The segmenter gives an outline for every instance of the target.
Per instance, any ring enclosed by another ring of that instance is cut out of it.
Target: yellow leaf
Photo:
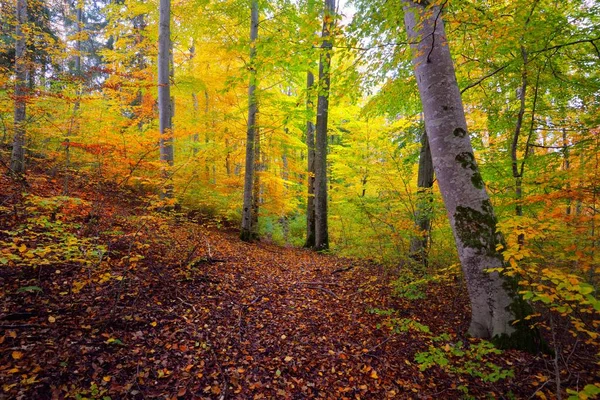
[[[374,370],[373,369],[370,375],[371,378],[374,379],[379,379],[377,372]]]
[[[110,382],[111,378],[111,376],[104,376],[103,379],[104,382]]]
[[[52,316],[50,316],[49,315],[48,320],[50,323],[54,323],[56,322],[56,318]]]
[[[289,362],[292,361],[293,357],[289,356],[286,356],[284,359],[285,362]]]
[[[22,358],[23,354],[22,352],[18,351],[13,351],[12,354],[12,358],[16,360],[18,360]]]
[[[156,327],[157,326],[157,322],[155,321],[154,321],[150,323],[151,326]]]

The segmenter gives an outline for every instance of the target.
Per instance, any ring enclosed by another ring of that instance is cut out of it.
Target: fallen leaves
[[[133,215],[134,207],[115,204],[116,198],[105,202],[111,211],[100,218],[106,226],[94,233],[99,240],[111,245],[109,253],[93,264],[77,261],[24,272],[19,276],[6,272],[3,299],[3,315],[19,312],[32,314],[31,327],[0,330],[0,349],[5,358],[0,370],[0,381],[5,397],[41,398],[50,393],[60,397],[213,398],[224,397],[250,399],[322,398],[377,399],[420,396],[429,397],[443,391],[443,397],[459,397],[462,393],[455,378],[440,370],[432,369],[423,374],[413,360],[415,353],[427,349],[428,343],[414,333],[391,335],[389,329],[376,329],[383,317],[366,312],[369,308],[394,307],[410,318],[417,318],[437,332],[466,325],[465,293],[461,287],[438,285],[426,300],[415,303],[391,298],[389,284],[377,268],[367,268],[369,264],[264,244],[242,244],[235,235],[161,215]],[[533,393],[526,383],[517,388],[499,383],[470,389],[473,396],[513,391],[516,397]],[[539,376],[543,363],[521,354],[505,361],[515,369],[530,367],[522,376]],[[21,255],[35,248],[33,243],[18,243]],[[81,245],[83,238],[72,236],[73,245]],[[187,260],[218,260],[191,264]],[[204,246],[209,241],[212,254]]]

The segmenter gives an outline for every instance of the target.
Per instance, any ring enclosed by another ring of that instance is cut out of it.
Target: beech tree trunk
[[[171,50],[170,27],[170,0],[160,0],[159,15],[159,42],[158,65],[158,98],[159,118],[160,140],[160,160],[163,164],[163,178],[167,181],[164,188],[161,192],[161,198],[173,198],[173,188],[170,182],[170,168],[173,164],[174,158],[173,144],[172,117],[173,113],[170,92],[170,54]]]
[[[257,102],[255,94],[256,90],[257,78],[255,61],[256,55],[255,43],[258,36],[258,4],[257,0],[251,0],[251,16],[250,39],[250,58],[249,62],[250,74],[248,93],[248,109],[247,132],[244,185],[244,191],[241,230],[241,240],[246,241],[250,241],[257,238],[257,233],[255,224],[253,224],[253,188],[255,168],[255,147],[257,106]]]
[[[411,258],[417,261],[422,262],[425,267],[427,264],[427,252],[429,241],[429,237],[431,226],[432,202],[433,201],[432,190],[434,179],[434,172],[432,158],[427,133],[423,132],[421,139],[421,146],[419,160],[417,197],[416,201],[415,224],[420,233],[411,239],[410,254]]]
[[[324,0],[324,14],[323,21],[321,53],[319,65],[319,75],[317,113],[316,122],[315,157],[315,179],[314,183],[315,199],[315,250],[320,251],[329,249],[328,223],[328,204],[327,181],[327,154],[328,142],[327,137],[330,79],[330,70],[332,43],[330,39],[335,9],[335,0]]]
[[[24,150],[25,142],[26,99],[27,91],[27,73],[26,42],[25,34],[23,28],[27,21],[27,0],[17,0],[16,9],[16,21],[15,66],[16,80],[14,98],[14,133],[10,167],[13,173],[21,175],[25,172]]]
[[[261,189],[260,174],[263,169],[263,165],[261,157],[261,133],[257,125],[255,129],[254,148],[254,171],[253,182],[252,205],[252,226],[254,234],[254,238],[258,240],[258,220],[260,207]],[[256,121],[258,120],[258,115]]]
[[[314,198],[315,188],[315,127],[310,117],[306,124],[306,142],[308,154],[307,156],[308,166],[307,164],[308,182],[307,209],[307,230],[305,247],[310,248],[315,247],[315,196]],[[312,96],[314,84],[314,75],[309,70],[307,73],[307,98],[306,105],[309,116],[313,109],[313,105]]]
[[[68,196],[69,192],[69,181],[70,159],[70,136],[74,134],[77,135],[80,129],[79,118],[79,113],[81,97],[83,92],[83,79],[82,68],[81,45],[82,44],[81,37],[83,26],[83,8],[85,4],[84,0],[78,0],[76,6],[76,29],[77,37],[75,43],[74,74],[78,87],[77,91],[69,128],[65,140],[65,160],[64,183],[63,193]]]
[[[429,139],[433,163],[454,235],[471,302],[472,312],[469,333],[475,337],[486,338],[512,334],[514,330],[510,323],[516,318],[510,308],[513,299],[506,288],[504,280],[497,272],[489,273],[485,269],[503,267],[503,259],[496,249],[500,239],[496,232],[496,219],[475,159],[467,129],[464,111],[441,15],[442,9],[438,6],[429,6],[409,0],[405,0],[405,24],[413,52],[413,62],[425,118],[426,129]]]

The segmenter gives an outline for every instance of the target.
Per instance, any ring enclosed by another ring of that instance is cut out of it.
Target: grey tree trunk
[[[193,111],[194,109],[193,118],[196,122],[197,123],[198,116],[199,106],[197,95],[196,93],[192,93]],[[193,147],[192,154],[194,156],[196,156],[199,150],[198,148],[199,138],[199,133],[195,131],[192,136]]]
[[[410,256],[416,261],[420,262],[427,267],[427,254],[431,225],[432,205],[433,197],[432,190],[434,179],[434,174],[433,163],[427,133],[423,132],[421,139],[421,146],[419,158],[418,183],[415,217],[415,224],[420,234],[411,239]]]
[[[323,21],[321,53],[319,65],[319,76],[316,127],[315,152],[315,179],[314,183],[315,199],[315,250],[320,251],[329,249],[328,223],[328,204],[327,181],[327,154],[328,142],[327,137],[330,79],[330,72],[332,45],[330,38],[333,25],[333,19],[335,11],[335,0],[324,0],[324,16]]]
[[[204,112],[205,120],[205,154],[204,160],[205,166],[205,181],[207,185],[210,183],[210,170],[209,161],[210,161],[208,153],[209,153],[209,140],[210,142],[209,133],[209,113],[210,109],[209,96],[208,92],[205,88],[204,92],[205,102],[205,108]]]
[[[286,195],[289,188],[288,179],[289,181],[289,165],[288,161],[287,146],[282,154],[282,173],[281,175],[284,182],[284,192]],[[280,218],[280,223],[282,228],[285,244],[289,244],[289,220],[287,214],[283,214]],[[288,128],[285,128],[286,136],[288,133]]]
[[[256,130],[257,102],[255,94],[257,81],[256,67],[255,63],[256,55],[255,43],[258,36],[258,0],[251,0],[251,16],[250,39],[250,58],[249,62],[250,74],[248,93],[248,112],[246,149],[243,204],[241,230],[240,238],[244,241],[251,241],[257,238],[256,226],[253,223],[253,190],[255,162],[255,144]]]
[[[562,142],[563,166],[563,170],[568,171],[570,170],[570,154],[568,145],[568,141],[566,131],[566,130],[563,126],[562,131]],[[570,216],[572,212],[571,188],[570,179],[567,174],[567,178],[566,189],[567,193],[566,215]]]
[[[308,155],[307,156],[308,189],[307,202],[307,230],[305,247],[310,248],[315,247],[315,200],[314,196],[315,178],[315,125],[309,117],[306,124],[306,142]],[[309,70],[307,73],[307,98],[306,105],[309,116],[312,114],[313,108],[313,103],[312,98],[314,83],[314,75]]]
[[[26,104],[27,88],[27,75],[26,40],[23,28],[27,21],[27,0],[17,0],[16,11],[16,21],[15,68],[16,80],[14,98],[14,133],[10,167],[13,173],[18,174],[23,174],[25,170],[24,150],[25,142]]]
[[[163,164],[163,177],[166,181],[165,187],[161,192],[161,198],[173,198],[173,187],[170,181],[170,168],[173,164],[174,160],[173,142],[172,121],[173,112],[170,91],[170,54],[171,50],[170,27],[170,0],[160,0],[159,15],[159,42],[158,65],[158,98],[159,118],[160,140],[160,160]]]
[[[78,87],[69,128],[65,140],[65,163],[64,184],[63,191],[64,195],[68,195],[69,191],[70,150],[70,136],[73,134],[78,134],[80,129],[79,120],[78,116],[80,107],[80,102],[83,91],[82,59],[81,54],[81,34],[83,26],[83,8],[85,4],[84,0],[78,0],[76,7],[76,27],[77,37],[75,44],[74,74]]]
[[[197,122],[198,118],[199,106],[197,95],[194,91],[192,94],[193,114],[193,119],[195,124],[199,123]],[[193,149],[192,147],[192,154],[195,158],[198,152],[199,133],[197,131],[192,134]],[[193,64],[196,53],[195,40],[193,39],[192,47],[191,45],[190,50],[190,64],[194,65]]]
[[[499,239],[496,232],[496,219],[475,159],[467,129],[464,111],[441,15],[442,9],[438,6],[428,6],[409,0],[404,0],[406,28],[413,52],[413,62],[425,118],[426,129],[430,142],[433,164],[455,239],[471,302],[472,313],[469,333],[475,337],[488,338],[512,334],[514,330],[510,323],[516,318],[510,308],[513,299],[505,287],[503,278],[496,272],[486,273],[487,268],[499,268],[503,266],[502,258],[496,249]]]
[[[255,130],[254,151],[254,171],[253,182],[252,205],[252,225],[254,233],[254,238],[258,240],[258,225],[261,195],[260,178],[260,174],[263,168],[263,165],[261,157],[261,134],[258,125]]]

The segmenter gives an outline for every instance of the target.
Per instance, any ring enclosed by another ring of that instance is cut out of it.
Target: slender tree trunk
[[[251,0],[251,17],[250,40],[250,58],[249,63],[250,71],[250,75],[248,91],[248,113],[247,130],[246,153],[244,183],[244,191],[241,230],[240,238],[244,241],[250,241],[256,239],[257,234],[256,227],[253,223],[253,190],[255,162],[255,148],[257,105],[257,101],[255,93],[256,90],[257,78],[255,61],[256,55],[255,43],[258,36],[258,0]]]
[[[496,231],[496,219],[475,159],[467,129],[464,111],[441,15],[442,9],[438,6],[428,6],[409,0],[404,0],[405,10],[405,24],[413,52],[413,62],[425,118],[426,129],[429,139],[433,163],[454,235],[471,302],[472,314],[469,333],[476,337],[488,338],[512,334],[514,330],[510,323],[516,318],[510,307],[514,299],[506,288],[504,279],[496,272],[488,273],[486,269],[503,267],[502,257],[495,248],[500,243]]]
[[[76,30],[77,36],[75,44],[74,75],[78,87],[69,128],[65,140],[65,161],[64,186],[63,191],[65,195],[68,195],[69,191],[70,148],[70,136],[79,132],[80,128],[78,115],[80,107],[80,101],[83,91],[82,85],[83,85],[82,63],[81,52],[81,36],[83,25],[83,9],[85,4],[84,0],[78,0],[76,8]]]
[[[15,67],[16,81],[15,87],[14,114],[14,129],[13,144],[10,167],[14,174],[23,174],[25,170],[24,148],[25,144],[26,99],[27,93],[27,73],[26,40],[23,28],[27,21],[27,0],[17,0],[16,11],[16,21]]]
[[[198,123],[198,117],[199,105],[197,95],[194,91],[192,94],[193,116],[194,124],[197,125]],[[196,131],[192,136],[193,147],[192,150],[192,155],[195,156],[197,155],[198,151],[199,133]],[[194,59],[196,54],[195,39],[190,48],[190,62],[193,66]]]
[[[204,109],[205,121],[205,150],[204,154],[205,154],[204,160],[205,164],[205,180],[207,185],[210,184],[210,171],[209,160],[210,158],[208,154],[209,144],[209,111],[210,109],[209,96],[208,92],[205,88],[204,92],[205,102],[205,111]]]
[[[254,171],[253,182],[252,205],[252,225],[255,237],[258,238],[258,223],[260,207],[261,189],[260,175],[263,169],[263,161],[261,158],[261,135],[260,130],[257,126],[255,130],[254,155]]]
[[[282,173],[281,175],[284,182],[284,196],[288,197],[287,194],[289,187],[288,183],[289,177],[289,168],[287,147],[283,149],[282,160]],[[286,212],[284,212],[280,219],[284,240],[286,245],[289,244],[289,221],[288,216]],[[286,134],[288,134],[288,130],[286,127],[285,130]]]
[[[231,173],[231,167],[229,142],[229,138],[225,138],[226,155],[225,158],[225,165],[226,173],[227,177],[230,177]]]
[[[411,257],[417,261],[422,262],[424,266],[427,266],[427,252],[431,225],[432,203],[433,199],[432,190],[434,179],[434,174],[433,163],[427,133],[423,132],[421,139],[421,146],[419,159],[418,180],[418,184],[415,217],[415,227],[419,230],[419,234],[411,239],[410,253]]]
[[[308,163],[307,167],[308,183],[307,208],[307,230],[305,247],[310,248],[315,247],[315,196],[314,198],[315,186],[315,127],[311,117],[307,120],[306,127],[306,142],[308,155],[307,158]],[[307,97],[306,106],[308,115],[312,115],[313,109],[313,103],[312,99],[314,83],[314,77],[311,71],[307,71]]]
[[[567,175],[566,179],[567,181],[566,186],[567,194],[566,215],[569,216],[571,215],[572,211],[571,188],[569,172],[570,168],[570,156],[566,131],[566,130],[563,126],[562,131],[562,150],[564,162],[563,163],[563,170],[567,171]]]
[[[146,28],[145,14],[139,14],[132,19],[135,35],[136,55],[134,61],[135,68],[139,71],[146,69],[145,52],[140,47],[143,42],[143,33]],[[139,108],[135,111],[135,116],[138,120],[138,130],[142,132],[144,123],[148,118],[143,107],[143,89],[139,87],[136,98],[133,104]]]
[[[199,106],[197,95],[196,93],[192,93],[192,98],[194,114],[194,119],[197,125],[197,122]],[[199,138],[199,133],[196,131],[192,136],[193,148],[192,152],[193,156],[196,156],[199,150],[198,148]]]
[[[315,179],[314,183],[315,197],[315,249],[318,251],[329,249],[328,223],[327,163],[327,137],[330,79],[330,72],[332,43],[330,38],[333,25],[333,21],[335,10],[335,0],[324,0],[325,9],[323,23],[321,52],[319,67],[318,101],[317,108],[315,150]]]
[[[165,187],[161,192],[161,198],[173,198],[173,187],[171,181],[170,170],[174,160],[172,122],[172,102],[170,92],[170,54],[171,50],[170,29],[170,0],[160,0],[159,17],[159,43],[158,66],[158,96],[159,118],[160,140],[160,160],[163,164],[163,177],[166,182]]]
[[[523,194],[522,189],[522,174],[518,167],[518,157],[517,153],[520,134],[521,133],[525,110],[526,93],[528,87],[527,60],[527,53],[524,47],[521,45],[521,53],[524,63],[522,73],[522,82],[518,92],[520,106],[510,150],[511,154],[511,164],[513,177],[515,181],[515,213],[518,219],[523,216],[522,201]],[[518,236],[518,242],[519,246],[524,246],[524,236],[521,232]]]

